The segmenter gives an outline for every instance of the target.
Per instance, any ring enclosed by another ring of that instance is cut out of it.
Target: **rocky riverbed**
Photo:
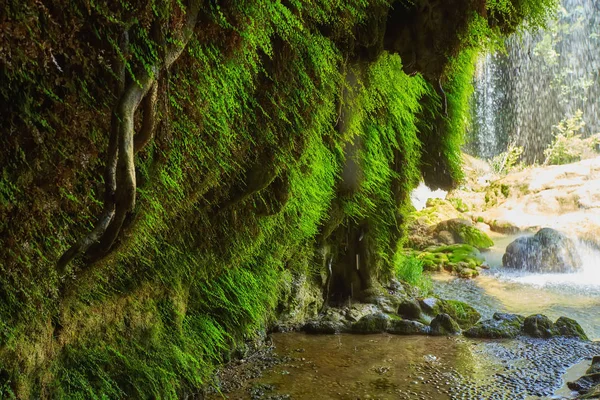
[[[570,367],[588,359],[600,352],[600,344],[565,338],[537,339],[521,336],[513,340],[475,340],[462,337],[404,336],[385,334],[361,335],[342,334],[336,335],[312,335],[301,333],[278,333],[272,335],[275,356],[280,360],[276,365],[269,364],[260,377],[248,380],[233,391],[227,391],[227,383],[223,386],[225,398],[236,399],[420,399],[511,399],[574,398],[575,394],[567,388],[565,374]],[[258,370],[262,369],[261,360],[257,358]],[[212,399],[222,398],[216,394],[208,397]],[[243,364],[253,364],[252,359]]]

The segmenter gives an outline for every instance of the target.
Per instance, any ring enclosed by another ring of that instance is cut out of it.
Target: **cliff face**
[[[0,162],[0,394],[22,398],[175,397],[196,393],[210,376],[212,366],[224,360],[236,343],[266,327],[293,282],[310,281],[326,302],[370,296],[393,272],[393,256],[403,237],[403,217],[410,191],[422,176],[433,186],[450,187],[460,176],[459,154],[474,53],[492,37],[512,30],[525,18],[537,24],[553,1],[533,9],[528,2],[436,1],[399,2],[379,1],[302,2],[228,1],[98,2],[12,1],[0,11],[1,150]],[[305,308],[316,313],[319,295]]]

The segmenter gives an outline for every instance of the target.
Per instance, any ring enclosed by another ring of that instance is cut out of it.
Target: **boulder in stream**
[[[459,334],[461,331],[460,327],[456,321],[448,314],[443,313],[438,315],[431,321],[430,326],[432,335],[452,335]]]
[[[390,319],[390,317],[383,313],[378,313],[374,314],[366,315],[352,325],[352,332],[368,334],[373,333],[382,333],[387,331]]]
[[[556,328],[550,319],[544,315],[540,314],[536,314],[525,318],[524,322],[523,331],[528,335],[532,337],[539,338],[549,338],[557,334]]]
[[[580,269],[582,265],[582,261],[577,251],[575,244],[572,240],[562,233],[550,228],[543,228],[533,236],[529,237],[521,237],[512,242],[507,248],[502,260],[504,267],[534,272],[551,273],[563,273],[572,272]]]
[[[488,235],[477,228],[473,224],[470,220],[459,218],[455,218],[438,223],[434,230],[436,237],[439,242],[446,244],[453,244],[458,243],[463,244],[467,244],[479,249],[486,249],[492,247],[494,243]]]
[[[516,314],[499,313],[495,313],[492,319],[485,320],[478,323],[468,330],[464,332],[464,335],[468,337],[493,339],[508,338],[515,338],[520,334],[524,321],[524,317]]]
[[[393,334],[405,335],[428,334],[430,333],[430,327],[422,323],[417,321],[405,320],[392,320],[389,325],[387,332]]]
[[[589,340],[583,329],[578,322],[572,319],[563,316],[558,319],[555,323],[555,327],[557,331],[558,335],[568,337],[574,337],[578,338],[582,340]],[[600,361],[599,364],[600,367]]]

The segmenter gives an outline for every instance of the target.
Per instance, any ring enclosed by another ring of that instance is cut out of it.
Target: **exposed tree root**
[[[200,0],[189,0],[186,23],[181,33],[166,50],[163,62],[144,70],[137,78],[137,82],[131,82],[120,90],[119,101],[111,121],[111,135],[109,140],[108,157],[105,172],[105,191],[103,212],[93,230],[64,253],[57,263],[57,269],[61,274],[70,261],[79,254],[86,253],[94,258],[103,256],[112,248],[121,231],[126,217],[134,210],[136,198],[135,153],[143,149],[152,139],[156,121],[156,108],[158,93],[158,82],[161,72],[168,70],[175,61],[179,58],[193,33],[200,7]],[[134,127],[135,113],[143,102],[143,119],[141,131],[136,136]]]

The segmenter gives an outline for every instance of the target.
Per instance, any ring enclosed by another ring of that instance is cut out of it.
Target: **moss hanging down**
[[[458,155],[463,130],[469,71],[476,49],[525,20],[539,25],[553,1],[513,0],[478,2],[462,0],[374,1],[120,1],[10,0],[0,12],[2,36],[8,43],[0,49],[1,150],[0,163],[0,397],[39,398],[179,398],[196,393],[211,380],[213,366],[227,359],[235,346],[265,330],[273,318],[281,287],[291,272],[323,287],[326,299],[367,294],[393,273],[394,255],[401,240],[409,193],[421,178],[446,186],[460,177]],[[113,199],[112,178],[117,186],[128,181],[132,198],[105,253],[80,246],[73,259],[56,269],[57,260],[72,246],[88,236]],[[124,115],[123,87],[135,88],[154,80],[139,96],[147,100]],[[135,155],[111,173],[116,138],[120,154]],[[197,4],[197,22],[192,32],[186,26]],[[128,129],[110,140],[111,132],[127,122]],[[137,154],[128,145],[147,143]],[[171,48],[183,49],[175,60]],[[142,132],[127,142],[121,137]]]

